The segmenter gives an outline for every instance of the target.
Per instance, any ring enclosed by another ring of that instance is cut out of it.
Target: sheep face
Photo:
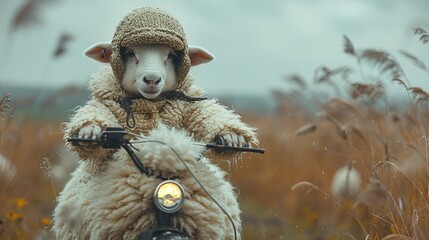
[[[128,48],[121,48],[121,57],[125,64],[125,71],[122,83],[125,90],[129,93],[133,95],[139,94],[148,99],[153,99],[157,97],[162,93],[171,91],[175,89],[177,84],[176,77],[175,65],[178,61],[178,57],[175,51],[170,47],[163,45],[145,45]]]
[[[128,48],[122,47],[120,51],[121,59],[124,63],[125,67],[125,71],[122,79],[119,79],[124,89],[131,95],[140,95],[148,99],[153,99],[157,97],[162,93],[174,90],[178,87],[177,73],[176,71],[177,65],[180,60],[179,54],[170,47],[166,45],[147,44]],[[102,63],[107,63],[111,62],[112,48],[111,42],[102,42],[92,46],[85,51],[85,55]],[[213,55],[203,48],[195,46],[188,46],[188,52],[192,67],[198,65],[210,62],[214,59]]]

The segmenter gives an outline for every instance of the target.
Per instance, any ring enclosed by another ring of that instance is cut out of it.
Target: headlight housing
[[[154,194],[155,205],[162,211],[168,213],[173,213],[177,211],[182,207],[184,200],[184,190],[180,183],[172,180],[167,180],[160,183],[157,187]]]

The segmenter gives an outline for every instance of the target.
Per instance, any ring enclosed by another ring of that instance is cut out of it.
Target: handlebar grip
[[[70,137],[72,138],[68,138],[67,141],[72,143],[71,144],[74,146],[78,146],[80,142],[81,143],[100,143],[104,142],[100,139],[81,138],[75,137]]]
[[[220,136],[219,136],[215,138],[215,142],[214,143],[210,143],[206,145],[207,148],[211,148],[217,150],[215,151],[219,153],[226,152],[232,152],[230,151],[239,152],[250,152],[263,154],[265,153],[265,149],[261,148],[255,148],[249,147],[249,145],[243,147],[239,147],[227,146],[224,138]]]
[[[215,143],[208,143],[210,144],[206,144],[205,146],[210,149],[215,149],[218,153],[227,152],[250,152],[263,154],[265,153],[265,149],[261,148],[243,147],[235,147],[223,145],[219,145]]]
[[[129,142],[130,141],[124,137],[128,134],[123,128],[115,127],[107,127],[105,131],[103,131],[100,138],[99,139],[85,138],[79,138],[75,136],[68,139],[67,140],[69,143],[70,141],[73,146],[79,146],[79,143],[98,143],[100,144],[102,148],[111,149],[118,149],[125,143]]]

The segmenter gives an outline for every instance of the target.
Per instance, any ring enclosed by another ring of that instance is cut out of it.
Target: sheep
[[[219,136],[224,137],[228,145],[233,146],[259,145],[255,129],[242,122],[239,115],[223,106],[214,99],[204,99],[202,90],[193,84],[193,79],[189,73],[191,67],[212,61],[214,56],[202,48],[188,46],[182,26],[173,16],[159,9],[145,7],[134,10],[123,18],[117,27],[111,42],[95,44],[85,52],[87,56],[103,63],[111,63],[101,68],[90,81],[89,88],[93,97],[84,106],[77,108],[69,121],[63,124],[64,139],[76,136],[87,138],[97,138],[106,127],[121,127],[132,133],[157,138],[179,148],[189,161],[199,155],[200,163],[194,165],[206,186],[230,212],[240,235],[241,224],[240,211],[233,188],[225,178],[225,173],[210,162],[239,157],[238,153],[229,153],[219,154],[210,150],[201,155],[200,150],[193,150],[188,144],[180,145],[181,142],[193,141],[209,143]],[[73,146],[66,142],[67,147],[76,152],[81,160],[80,164],[58,198],[53,219],[53,231],[58,239],[112,239],[134,237],[137,232],[154,225],[154,217],[146,212],[150,200],[149,193],[157,180],[137,173],[136,169],[123,150],[104,149],[97,145],[89,144]],[[187,211],[197,213],[198,206],[212,217],[203,217],[178,217],[173,221],[176,225],[198,239],[232,239],[232,229],[224,217],[198,189],[188,189],[190,205]],[[163,170],[154,163],[170,160],[166,166],[177,174],[183,166],[171,157],[157,159],[157,155],[141,157],[144,163],[155,172]],[[120,199],[129,195],[131,199]],[[183,181],[194,181],[189,178]]]
[[[133,145],[138,149],[136,154],[145,166],[154,171],[152,176],[142,175],[127,156],[124,149],[115,153],[109,167],[101,173],[94,175],[87,171],[85,164],[81,164],[74,173],[59,197],[55,212],[53,229],[57,239],[135,239],[144,230],[152,227],[155,221],[155,213],[153,209],[152,197],[156,187],[162,180],[158,176],[165,178],[173,176],[181,176],[177,179],[186,187],[186,199],[182,208],[172,219],[173,224],[194,239],[233,239],[233,229],[227,217],[203,191],[184,166],[173,154],[169,147],[173,147],[186,162],[189,167],[213,197],[219,201],[231,217],[237,229],[241,229],[240,216],[240,211],[233,188],[230,183],[225,180],[225,172],[200,154],[204,150],[199,146],[193,144],[194,140],[186,132],[175,129],[171,129],[161,123],[147,135],[150,139],[162,141],[169,146],[155,143],[137,144]]]

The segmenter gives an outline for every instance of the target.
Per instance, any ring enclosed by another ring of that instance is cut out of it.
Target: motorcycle
[[[190,239],[186,233],[174,227],[171,221],[173,215],[181,210],[185,200],[185,192],[184,187],[180,181],[171,179],[162,179],[161,183],[159,183],[154,192],[153,199],[153,205],[155,206],[156,226],[150,229],[145,230],[139,235],[138,239],[149,239],[153,240],[157,239],[172,240],[186,240]],[[138,149],[134,147],[134,144],[153,142],[166,145],[164,142],[158,140],[142,139],[142,136],[133,134],[126,131],[122,128],[110,127],[104,131],[99,139],[91,139],[74,137],[67,140],[73,145],[79,145],[83,143],[99,144],[103,149],[118,149],[123,148],[141,173],[150,176],[154,173],[142,163],[135,153]],[[262,154],[266,151],[262,148],[238,147],[226,146],[224,138],[218,137],[211,143],[192,143],[204,147],[207,149],[213,149],[218,153],[234,151],[258,153]],[[237,239],[237,231],[233,221],[227,212],[218,202],[206,189],[201,183],[175,149],[167,145],[177,158],[178,160],[182,162],[187,170],[190,174],[200,186],[205,193],[220,209],[224,213],[231,223],[234,230],[234,239]],[[134,136],[137,140],[129,140]]]

